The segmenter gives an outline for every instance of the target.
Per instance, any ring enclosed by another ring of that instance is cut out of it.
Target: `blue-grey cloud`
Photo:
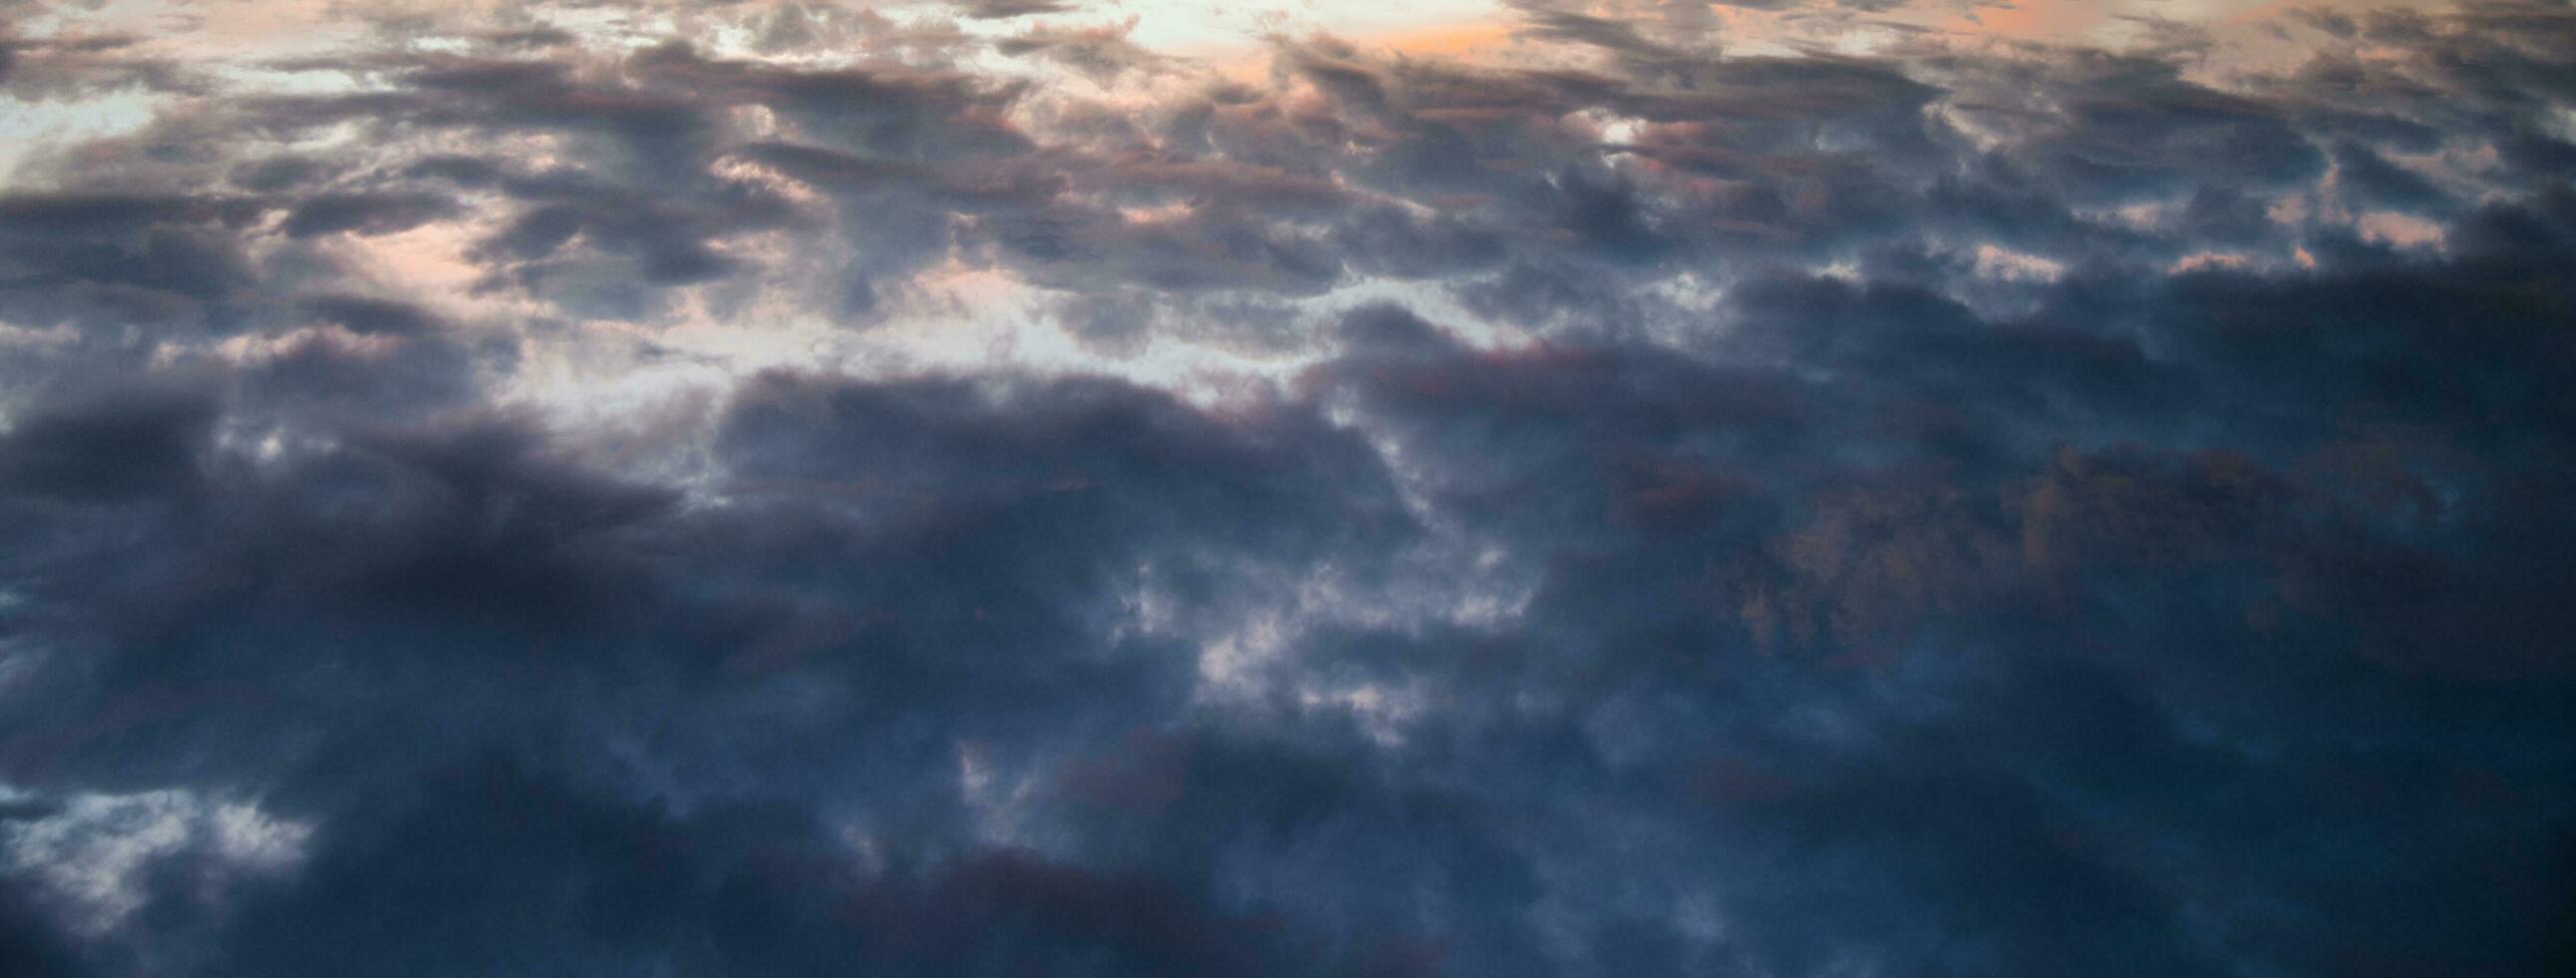
[[[2318,8],[2248,26],[2153,26],[2121,50],[1900,31],[1906,3],[1731,4],[1748,12],[1884,32],[1834,49],[1742,37],[1697,4],[1511,4],[1512,46],[1446,59],[1328,35],[1272,37],[1253,70],[1151,49],[1099,9],[1012,0],[901,12],[774,4],[390,19],[255,57],[194,34],[156,45],[110,32],[0,33],[0,92],[23,107],[142,101],[149,118],[30,141],[0,194],[0,973],[41,975],[608,974],[2542,975],[2575,961],[2575,695],[2576,284],[2576,9],[2532,0],[2418,11]]]

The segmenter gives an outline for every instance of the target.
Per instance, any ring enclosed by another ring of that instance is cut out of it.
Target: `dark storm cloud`
[[[401,335],[414,335],[432,332],[440,325],[436,316],[411,303],[346,294],[325,294],[308,299],[305,304],[307,310],[316,318],[335,323],[359,334],[386,333]]]
[[[1,63],[21,100],[151,90],[172,101],[139,129],[31,151],[0,218],[0,970],[38,974],[1742,974],[2547,974],[2572,954],[2574,611],[2576,199],[2563,174],[2575,17],[2564,4],[2493,2],[2438,12],[2314,13],[2272,37],[2310,50],[2277,68],[2210,69],[2229,33],[2166,29],[2127,53],[1909,38],[1873,54],[1723,55],[1703,5],[1524,5],[1518,53],[1484,64],[1385,54],[1327,37],[1275,40],[1269,75],[1202,73],[1104,28],[1043,21],[995,33],[798,6],[708,12],[745,38],[607,40],[568,25],[383,23],[356,47],[261,63],[306,88],[158,84],[128,42],[9,39]],[[899,344],[1018,316],[1181,391],[1022,366],[916,369]],[[698,336],[828,355],[792,325],[815,320],[898,355],[735,374]],[[1204,379],[1169,350],[1240,355],[1287,380]],[[972,20],[1074,12],[1046,2],[957,5]],[[981,277],[1023,289],[1023,309],[941,283]]]
[[[255,274],[239,236],[262,210],[256,202],[244,199],[150,194],[33,192],[0,196],[0,306],[22,321],[46,324],[66,316],[91,321],[216,323],[225,316],[227,302],[248,286]]]
[[[1555,640],[1442,670],[1434,688],[1515,703],[1550,703],[1568,737],[1622,717],[1584,756],[1528,751],[1490,729],[1412,738],[1494,749],[1475,770],[1496,796],[1517,776],[1561,786],[1587,775],[1678,778],[1684,795],[1626,802],[1631,816],[1711,790],[1719,824],[1658,858],[1667,865],[1761,866],[1732,917],[1733,954],[1748,971],[1806,972],[1856,957],[1909,973],[2174,973],[2256,961],[2304,974],[2399,958],[2435,969],[2533,969],[2560,952],[2546,923],[2564,888],[2531,875],[2502,893],[2449,876],[2527,846],[2562,853],[2558,803],[2527,796],[2503,809],[2460,795],[2319,811],[2315,783],[2266,783],[2283,772],[2338,770],[2385,785],[2541,764],[2564,754],[2546,706],[2528,690],[2564,688],[2571,663],[2551,645],[2570,626],[2536,596],[2564,575],[2544,553],[2569,525],[2507,483],[2565,481],[2564,455],[2458,444],[2494,431],[2568,431],[2557,395],[2487,408],[2513,420],[2489,428],[2413,391],[2397,404],[2359,389],[2296,389],[2374,373],[2355,364],[2272,361],[2259,348],[2202,349],[2180,364],[2151,365],[2124,343],[2038,334],[2068,349],[2015,353],[2032,330],[2001,329],[1917,296],[1852,297],[1843,285],[1812,285],[1747,308],[1823,345],[1783,357],[1827,380],[1724,376],[1656,351],[1536,350],[1499,359],[1426,338],[1419,323],[1372,314],[1332,381],[1395,423],[1405,457],[1496,538],[1557,555],[1520,628]],[[2490,349],[2460,357],[2520,375],[2440,388],[2556,390],[2570,365],[2545,321],[2503,319]],[[2394,937],[2407,902],[2323,882],[2357,870],[2479,894],[2446,920],[2460,944]],[[2164,343],[2203,328],[2204,289],[2271,288],[2258,279],[2218,277],[2136,306]],[[2394,296],[2505,273],[2451,265],[2439,285],[2360,272],[2319,289]],[[2183,434],[2234,397],[2261,398],[2271,423]],[[2439,702],[2475,710],[2474,731],[2394,722]],[[2342,923],[2314,930],[2258,907],[2277,898],[2318,907]],[[2217,904],[2242,932],[2213,942],[2178,915]],[[2068,448],[2063,440],[2158,438],[2197,446]],[[2299,298],[2245,295],[2217,301],[2226,309],[2299,308]],[[2447,504],[2409,468],[2464,482]],[[2325,841],[2284,848],[2271,840],[2329,825]],[[1937,351],[1944,333],[1980,350],[1953,360]],[[1891,360],[1855,369],[1825,365],[1883,351]],[[1961,947],[1954,933],[2025,935]],[[1733,759],[1693,760],[1700,738]],[[2023,445],[1997,434],[2059,432]]]
[[[116,398],[50,408],[18,417],[0,454],[7,461],[0,477],[13,493],[32,496],[107,499],[158,492],[189,479],[213,413],[213,405],[185,391],[140,390]]]
[[[27,888],[13,883],[0,890],[0,963],[15,972],[31,974],[77,974],[74,952],[36,908],[40,900],[20,891]]]
[[[417,227],[455,212],[454,203],[436,195],[348,194],[323,194],[301,200],[287,215],[282,230],[291,238],[346,232],[371,235],[399,232]]]
[[[957,752],[969,745],[996,765],[1022,765],[1180,713],[1193,660],[1167,638],[1104,638],[1140,568],[1151,568],[1175,614],[1216,616],[1305,563],[1361,561],[1404,535],[1405,522],[1363,445],[1301,412],[1213,419],[1140,389],[1102,383],[864,382],[778,377],[752,384],[727,411],[717,440],[734,509],[693,515],[665,491],[589,473],[514,418],[347,431],[338,446],[263,466],[210,444],[205,394],[52,405],[24,416],[3,450],[13,541],[9,579],[35,582],[43,616],[15,617],[13,631],[87,653],[14,692],[4,753],[22,784],[159,783],[180,759],[207,790],[258,786],[283,811],[349,828],[319,838],[314,873],[229,901],[220,951],[144,944],[91,949],[100,967],[120,971],[125,954],[216,954],[215,972],[302,973],[417,956],[464,922],[614,914],[598,947],[563,949],[564,962],[672,961],[691,968],[787,973],[877,952],[932,970],[1095,958],[1187,974],[1211,960],[1295,963],[1306,943],[1254,955],[1229,929],[1306,942],[1284,925],[1234,923],[1193,880],[1051,865],[1039,855],[983,851],[958,835]],[[398,905],[445,886],[402,867],[445,865],[452,879],[487,879],[470,857],[609,899],[532,893],[525,913],[420,918],[363,940],[282,943],[267,935],[357,907]],[[669,738],[689,793],[781,808],[742,839],[772,848],[741,867],[706,850],[716,837],[616,799],[666,774],[592,769],[595,752],[630,737]],[[758,863],[849,853],[847,837],[812,825],[813,807],[866,821],[906,861],[944,851],[963,861],[757,882]],[[725,860],[621,897],[630,851],[545,843],[587,810],[635,825],[637,844]],[[512,766],[561,761],[602,794],[532,814],[436,787],[450,764],[476,783],[511,777]],[[812,918],[787,947],[766,910],[740,916],[754,932],[633,945],[655,919],[690,919],[768,885]],[[798,721],[726,747],[702,740],[793,702]],[[783,800],[776,781],[859,742],[876,744]],[[983,941],[987,927],[1030,928],[1018,951]],[[495,960],[529,960],[508,931],[490,931]],[[141,535],[103,554],[87,538],[109,526]],[[249,389],[273,398],[292,385],[264,376]]]
[[[430,773],[418,793],[374,803],[369,832],[329,841],[294,890],[253,897],[239,930],[238,952],[210,970],[233,974],[320,974],[356,968],[392,974],[445,974],[456,968],[570,970],[674,968],[686,973],[840,974],[855,960],[906,974],[1284,975],[1334,973],[1333,959],[1295,942],[1273,921],[1213,913],[1202,901],[1150,878],[1103,873],[1015,851],[978,855],[949,864],[865,876],[832,867],[847,857],[802,813],[776,807],[724,806],[685,815],[573,790],[552,773],[484,758]],[[551,949],[537,958],[523,951],[534,943]]]
[[[2156,75],[2174,70],[2166,65],[2085,65],[2055,104],[2065,128],[2036,138],[2022,153],[2028,164],[2066,188],[2077,201],[2123,201],[2185,187],[2276,187],[2312,177],[2323,167],[2319,154],[2272,107]]]

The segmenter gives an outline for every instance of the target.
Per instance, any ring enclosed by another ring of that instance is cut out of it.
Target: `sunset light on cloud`
[[[2165,976],[2559,975],[2576,964],[2576,245],[2576,6],[2557,0],[1431,0],[780,2],[773,0],[0,0],[0,976],[751,975]]]

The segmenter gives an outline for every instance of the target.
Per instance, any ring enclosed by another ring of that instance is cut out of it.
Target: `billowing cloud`
[[[1421,15],[1309,5],[1229,34],[1232,12],[1046,2],[469,5],[435,12],[232,0],[179,7],[18,3],[1,35],[0,540],[0,972],[37,975],[654,974],[2172,975],[2555,974],[2574,962],[2576,571],[2576,8],[2548,0],[2216,6],[2187,21],[2120,4],[1518,2]]]

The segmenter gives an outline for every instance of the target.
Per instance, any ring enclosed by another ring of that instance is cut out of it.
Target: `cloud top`
[[[1328,6],[1219,43],[1158,12],[1062,3],[636,3],[406,9],[245,3],[146,11],[20,2],[0,35],[0,283],[0,973],[43,975],[844,974],[2294,975],[2555,973],[2573,959],[2576,562],[2576,8],[2542,0],[2320,5],[2181,21],[2051,4],[1515,2],[1435,29]]]

